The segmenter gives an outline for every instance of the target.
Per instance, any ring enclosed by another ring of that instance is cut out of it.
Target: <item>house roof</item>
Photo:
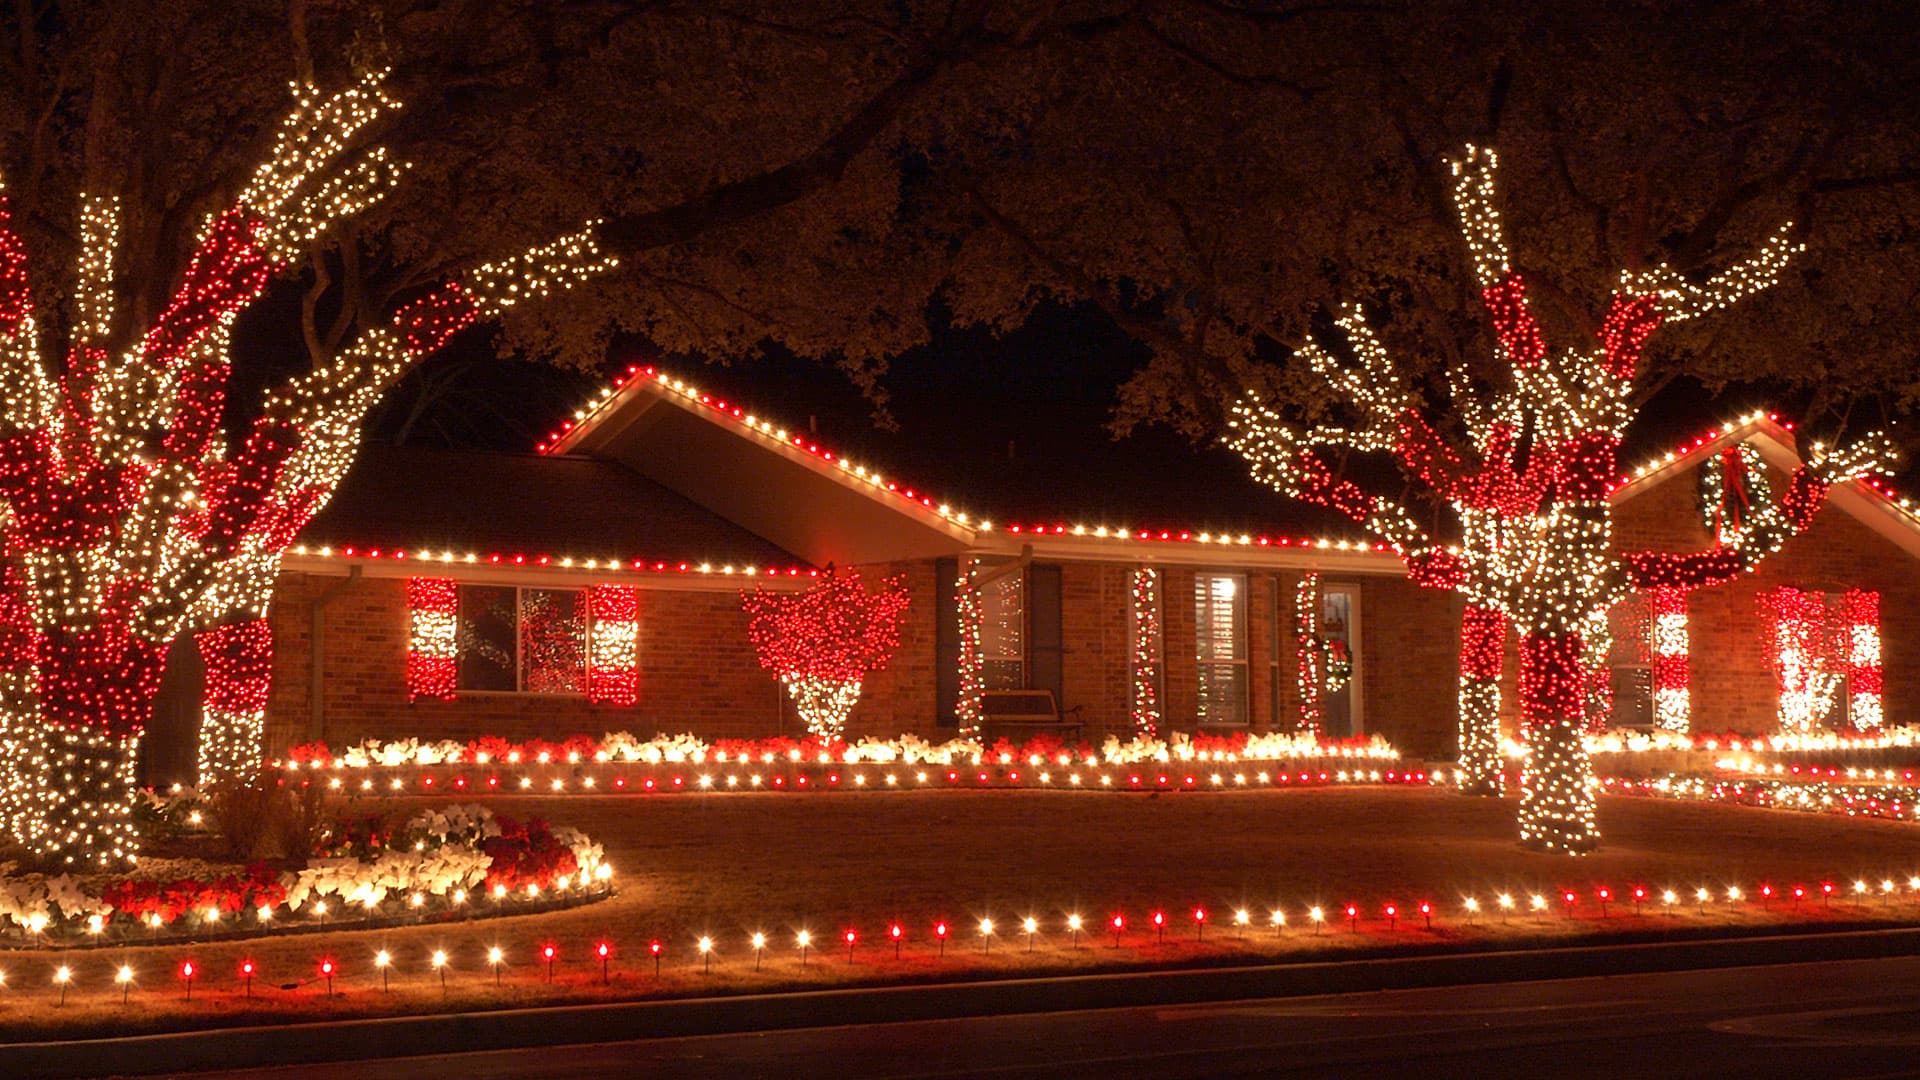
[[[1091,522],[1053,515],[999,521],[959,500],[929,494],[720,395],[713,394],[654,367],[635,366],[536,448],[544,454],[609,456],[665,483],[818,563],[848,564],[984,550],[1016,552],[1028,547],[1047,558],[1154,561],[1238,565],[1255,561],[1277,565],[1342,564],[1356,572],[1399,573],[1399,558],[1378,542],[1284,525],[1266,531],[1242,527],[1145,527],[1138,521]],[[1079,477],[1060,491],[1101,491],[1099,478]]]
[[[1724,423],[1634,468],[1613,491],[1610,498],[1617,505],[1692,470],[1709,457],[1742,442],[1753,446],[1767,464],[1782,471],[1791,471],[1803,463],[1792,425],[1773,413],[1757,411]],[[1835,486],[1827,496],[1835,506],[1909,554],[1920,558],[1920,507],[1877,478],[1870,477]]]
[[[327,506],[302,532],[294,556],[486,563],[645,571],[785,573],[806,569],[804,560],[677,493],[617,463],[591,458],[366,446]]]

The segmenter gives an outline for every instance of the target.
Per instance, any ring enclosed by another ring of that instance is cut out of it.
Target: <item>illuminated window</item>
[[[543,694],[581,694],[587,690],[587,662],[590,625],[586,591],[462,585],[459,590],[458,689]]]
[[[1195,620],[1197,675],[1197,721],[1203,725],[1245,725],[1248,717],[1248,678],[1246,644],[1246,580],[1244,575],[1201,573],[1195,579]]]
[[[982,613],[980,634],[984,689],[1026,689],[1026,642],[1025,575],[1021,569],[992,564],[983,560],[980,571]]]

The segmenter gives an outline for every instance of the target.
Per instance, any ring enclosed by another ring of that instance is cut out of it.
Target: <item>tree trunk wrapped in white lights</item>
[[[1357,308],[1336,318],[1351,345],[1351,362],[1309,341],[1298,354],[1350,404],[1360,421],[1352,427],[1295,425],[1249,394],[1235,409],[1229,443],[1249,460],[1255,475],[1291,496],[1335,509],[1394,546],[1418,584],[1462,591],[1468,602],[1462,640],[1460,782],[1465,791],[1498,791],[1498,679],[1506,625],[1520,634],[1520,707],[1528,754],[1521,771],[1520,834],[1526,846],[1579,854],[1597,845],[1593,780],[1582,742],[1591,685],[1588,641],[1614,604],[1635,589],[1685,589],[1724,580],[1746,571],[1811,521],[1829,485],[1874,471],[1883,439],[1873,437],[1840,454],[1816,445],[1779,504],[1756,507],[1747,528],[1704,552],[1614,554],[1609,495],[1620,481],[1616,452],[1636,409],[1633,391],[1645,340],[1661,325],[1707,314],[1771,284],[1796,248],[1783,229],[1757,256],[1700,285],[1665,268],[1623,272],[1592,344],[1551,353],[1527,300],[1525,278],[1511,266],[1494,197],[1495,156],[1471,147],[1453,168],[1454,196],[1477,280],[1498,340],[1504,382],[1490,390],[1464,366],[1448,373],[1447,387],[1464,439],[1431,422],[1426,395],[1402,377]],[[1383,453],[1452,513],[1453,537],[1430,534],[1407,506],[1338,475],[1324,452]]]
[[[866,591],[856,570],[834,572],[803,592],[778,592],[759,589],[742,593],[742,604],[749,618],[749,635],[762,666],[777,675],[811,734],[830,741],[840,739],[853,706],[858,702],[866,674],[885,668],[898,644],[899,624],[910,599],[900,575],[884,579],[872,594]]]
[[[378,147],[350,159],[345,151],[359,130],[394,107],[375,76],[331,97],[303,87],[266,160],[230,208],[205,222],[176,294],[122,355],[110,355],[103,346],[115,321],[116,200],[85,198],[65,363],[47,361],[26,278],[24,249],[0,206],[0,498],[8,510],[0,533],[10,558],[0,619],[9,691],[0,749],[8,749],[0,814],[12,838],[51,863],[103,866],[132,860],[131,800],[135,750],[151,711],[169,644],[183,631],[263,619],[281,555],[302,526],[327,501],[352,459],[364,413],[394,380],[465,325],[609,266],[588,234],[574,235],[503,263],[478,268],[400,310],[389,325],[366,332],[330,364],[269,391],[260,416],[232,446],[223,428],[232,324],[329,224],[378,200],[401,172]],[[209,761],[218,772],[244,772],[260,752],[253,706],[263,691],[251,682],[211,712]],[[260,668],[255,656],[244,663],[249,681]]]

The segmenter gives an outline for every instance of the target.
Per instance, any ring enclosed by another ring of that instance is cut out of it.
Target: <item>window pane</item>
[[[995,690],[1024,689],[1024,664],[1019,661],[986,660],[983,664],[983,677],[984,689]]]
[[[1244,659],[1244,589],[1238,577],[1233,575],[1203,575],[1196,576],[1196,657],[1201,661],[1217,660],[1222,661]]]
[[[493,690],[510,691],[516,689],[517,660],[515,626],[515,588],[507,587],[461,585],[458,591],[458,614],[457,645],[458,659],[457,688],[464,690]]]
[[[982,620],[980,636],[983,659],[1019,662],[1024,659],[1023,574],[1017,570],[982,585]]]
[[[584,691],[587,623],[584,590],[527,590],[521,592],[521,640],[524,657],[524,690],[534,693],[572,693]]]
[[[1203,724],[1246,724],[1245,704],[1247,697],[1246,679],[1247,673],[1244,665],[1234,664],[1202,663],[1198,667],[1197,710],[1199,722]]]

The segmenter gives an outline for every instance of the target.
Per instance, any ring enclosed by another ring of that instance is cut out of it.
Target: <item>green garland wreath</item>
[[[1703,523],[1721,542],[1737,546],[1751,529],[1755,515],[1772,502],[1772,495],[1764,461],[1758,451],[1749,444],[1743,443],[1719,451],[1702,463],[1698,473],[1699,507]]]

